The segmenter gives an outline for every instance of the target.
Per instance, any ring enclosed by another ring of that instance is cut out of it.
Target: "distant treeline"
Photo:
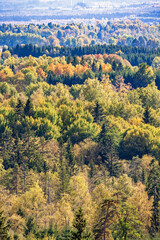
[[[54,57],[58,57],[71,55],[72,57],[76,55],[81,56],[91,54],[117,54],[128,60],[133,66],[137,66],[141,63],[145,62],[149,65],[151,65],[153,60],[156,56],[160,56],[160,48],[154,49],[150,49],[142,47],[120,46],[122,45],[105,45],[107,44],[99,45],[93,45],[95,46],[90,45],[82,47],[64,47],[42,46],[42,47],[35,45],[30,44],[22,45],[18,45],[17,43],[17,46],[12,48],[8,46],[8,49],[11,53],[12,55],[16,54],[19,57],[23,57],[31,55],[35,57],[37,57],[41,56],[45,54],[48,56]],[[7,50],[3,47],[3,51]]]

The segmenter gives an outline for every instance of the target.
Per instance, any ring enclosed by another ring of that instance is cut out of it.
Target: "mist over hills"
[[[133,18],[140,17],[146,21],[154,21],[159,22],[160,16],[160,4],[158,0],[134,0],[130,3],[126,0],[99,0],[101,1],[93,0],[42,0],[27,0],[23,1],[17,0],[8,0],[4,1],[0,0],[0,22],[21,21],[25,21],[55,19],[83,18],[85,19],[87,18],[91,19],[95,17],[95,18],[99,19],[106,18],[121,18],[126,17]]]

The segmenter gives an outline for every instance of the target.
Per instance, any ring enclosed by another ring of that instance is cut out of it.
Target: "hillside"
[[[144,63],[133,67],[128,60],[116,54],[92,54],[80,56],[52,57],[44,55],[37,58],[32,56],[26,57],[11,56],[10,52],[6,49],[1,56],[0,79],[0,206],[10,224],[10,235],[16,239],[77,239],[77,234],[81,234],[79,239],[101,239],[105,234],[105,239],[126,239],[153,239],[158,234],[159,230],[157,223],[159,210],[158,206],[160,177],[159,164],[160,154],[159,150],[160,128],[160,92],[157,87],[160,83],[159,56],[154,58],[150,66]],[[81,229],[79,222],[83,223]]]

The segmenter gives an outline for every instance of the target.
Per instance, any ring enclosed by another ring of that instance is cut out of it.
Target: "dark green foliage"
[[[74,154],[72,149],[72,145],[70,139],[69,139],[67,144],[66,151],[66,159],[68,163],[68,167],[70,171],[70,176],[74,175],[75,165],[76,163]]]
[[[30,116],[29,117],[34,115],[33,105],[32,104],[30,99],[28,99],[24,108],[24,112],[26,116]]]
[[[71,56],[82,56],[86,54],[113,54],[119,52],[117,51],[121,51],[123,52],[122,56],[128,60],[133,66],[137,66],[143,62],[145,62],[149,65],[151,66],[153,59],[160,54],[160,48],[155,49],[151,48],[152,49],[141,47],[136,47],[117,45],[93,45],[81,47],[61,47],[60,49],[56,47],[46,46],[41,47],[37,46],[34,47],[34,50],[29,50],[29,46],[27,44],[25,45],[17,45],[16,47],[10,48],[9,49],[12,54],[16,54],[20,57],[28,56],[31,55],[37,57],[46,54],[46,49],[49,53],[49,56],[53,57],[62,56],[68,56],[69,58],[66,63],[70,63],[72,61]],[[84,59],[83,56],[80,63],[84,66]],[[39,51],[36,51],[36,47],[37,49]],[[116,67],[119,68],[119,66]]]
[[[150,233],[153,237],[159,230],[160,222],[159,218],[160,216],[159,204],[160,198],[160,169],[157,162],[154,160],[152,160],[151,164],[151,168],[150,173],[147,180],[147,190],[149,198],[152,197],[153,197],[153,202],[152,211],[153,211],[152,215],[150,231]]]
[[[72,58],[71,55],[68,55],[67,60],[67,64],[70,64],[72,62]]]
[[[120,208],[120,216],[116,225],[113,235],[115,238],[115,240],[118,236],[118,239],[123,240],[135,239],[137,240],[142,238],[141,228],[142,224],[142,223],[138,218],[138,211],[137,211],[132,207],[125,203],[124,202]],[[133,214],[132,212],[133,210]]]
[[[75,217],[73,222],[73,226],[75,229],[75,231],[72,231],[72,239],[75,240],[89,239],[90,234],[85,234],[85,229],[87,225],[86,219],[84,218],[84,214],[82,208],[80,207],[75,214]]]
[[[56,239],[57,240],[72,240],[73,238],[72,237],[72,233],[70,229],[71,228],[67,228],[67,226],[59,235]]]
[[[4,211],[0,211],[0,239],[3,240],[10,240],[12,239],[10,235],[9,236],[9,231],[10,227],[8,223],[7,222],[6,217],[4,217],[3,212]]]
[[[100,104],[97,102],[96,101],[95,107],[93,109],[93,113],[92,114],[94,118],[94,121],[98,123],[99,124],[103,121],[104,115],[104,111],[101,105],[102,104]]]
[[[148,68],[148,67],[146,63],[141,63],[140,65],[139,63],[139,68],[134,77],[133,83],[132,81],[131,84],[133,88],[142,87],[146,87],[146,86],[154,81],[154,76],[150,75],[147,70]]]
[[[72,66],[77,66],[75,65],[79,64],[79,62],[77,57],[76,54],[73,58],[72,64],[74,65]]]
[[[148,106],[146,106],[144,113],[143,119],[146,124],[150,123],[150,111]]]
[[[117,129],[111,129],[107,128],[105,124],[103,124],[101,132],[99,136],[99,154],[101,158],[102,163],[106,165],[108,170],[109,171],[111,176],[117,176],[121,174],[123,170],[122,171],[122,167],[119,161],[118,154],[118,149],[120,138],[119,131],[118,133]]]

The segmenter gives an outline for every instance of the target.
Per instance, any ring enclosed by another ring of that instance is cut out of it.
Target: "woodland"
[[[48,46],[38,46],[28,42],[23,45],[4,47],[0,57],[0,239],[5,240],[81,240],[85,239],[92,240],[160,240],[160,92],[160,51],[159,47],[134,46],[102,45],[74,47]],[[126,21],[122,23],[114,23],[115,30],[126,29],[127,22],[129,26],[133,25],[134,31],[148,31],[148,36],[152,35],[156,36],[159,26],[153,26],[142,28],[140,22],[134,23]],[[2,33],[14,36],[22,33],[13,33],[17,26],[1,25],[0,29]],[[19,29],[29,32],[33,26],[33,33],[37,28],[37,33],[44,31],[44,27],[29,25],[27,31],[23,25]],[[45,31],[50,31],[55,28],[64,34],[65,28],[49,24]],[[39,48],[39,56],[33,56],[29,52]],[[89,28],[71,25],[74,29],[80,29],[87,32]],[[107,32],[97,24],[94,30]],[[56,55],[51,55],[47,49],[57,50]],[[109,32],[113,25],[108,24]],[[68,32],[72,31],[68,26]],[[104,52],[98,52],[100,48]]]

